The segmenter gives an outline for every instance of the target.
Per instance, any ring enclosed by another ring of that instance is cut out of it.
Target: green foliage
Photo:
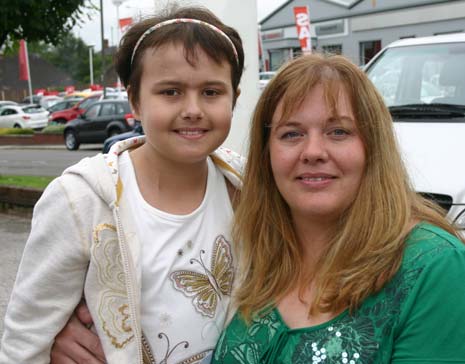
[[[81,22],[86,15],[89,16],[87,10],[93,9],[92,3],[85,3],[86,0],[15,0],[13,1],[2,1],[0,13],[0,49],[8,41],[9,45],[18,40],[23,39],[30,41],[43,41],[50,44],[57,44],[64,34],[68,33],[75,25]]]
[[[43,189],[56,177],[32,176],[27,176],[5,175],[0,175],[0,185],[14,186],[21,187],[27,187],[34,188]]]
[[[65,125],[63,124],[52,124],[50,125],[49,125],[43,129],[42,129],[41,133],[44,134],[49,134],[62,135],[64,131]]]
[[[34,130],[33,129],[25,128],[0,128],[0,135],[30,135],[34,134]]]

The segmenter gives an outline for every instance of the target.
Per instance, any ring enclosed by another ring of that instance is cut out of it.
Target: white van
[[[399,40],[390,44],[376,55],[365,68],[369,77],[381,93],[392,114],[402,154],[412,181],[417,191],[434,199],[448,211],[448,216],[465,234],[465,165],[462,158],[465,157],[465,32],[447,35]]]

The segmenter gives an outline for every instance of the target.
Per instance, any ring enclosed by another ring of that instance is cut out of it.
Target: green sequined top
[[[212,364],[278,364],[282,363],[305,364],[309,363],[376,364],[394,363],[398,364],[465,363],[465,246],[460,241],[443,230],[426,223],[420,223],[413,229],[408,238],[401,268],[393,278],[381,291],[365,300],[359,309],[351,315],[346,311],[328,322],[313,327],[290,329],[283,320],[276,308],[246,324],[238,312],[221,336],[214,353]]]

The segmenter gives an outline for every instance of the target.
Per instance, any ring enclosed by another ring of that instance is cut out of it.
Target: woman
[[[395,140],[391,117],[382,99],[364,73],[343,57],[311,55],[299,58],[284,66],[263,92],[255,111],[251,133],[249,157],[240,204],[236,212],[234,241],[238,243],[240,279],[237,283],[236,302],[238,311],[222,335],[215,351],[213,363],[438,363],[465,362],[465,283],[465,245],[437,208],[416,194],[409,183]]]

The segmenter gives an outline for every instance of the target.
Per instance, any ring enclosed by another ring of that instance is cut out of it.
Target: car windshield
[[[90,106],[95,103],[99,101],[99,97],[90,97],[85,99],[80,103],[79,107],[82,109],[86,110]]]
[[[367,70],[368,75],[382,95],[387,105],[392,108],[406,105],[410,107],[428,104],[435,105],[439,104],[444,105],[465,106],[465,73],[463,69],[465,62],[465,43],[446,43],[442,44],[407,46],[388,48]]]
[[[64,101],[66,102],[60,102],[55,104],[48,109],[51,113],[52,112],[63,110],[67,108],[68,106],[68,102]]]
[[[276,73],[261,73],[259,76],[260,80],[271,80],[275,74]]]

